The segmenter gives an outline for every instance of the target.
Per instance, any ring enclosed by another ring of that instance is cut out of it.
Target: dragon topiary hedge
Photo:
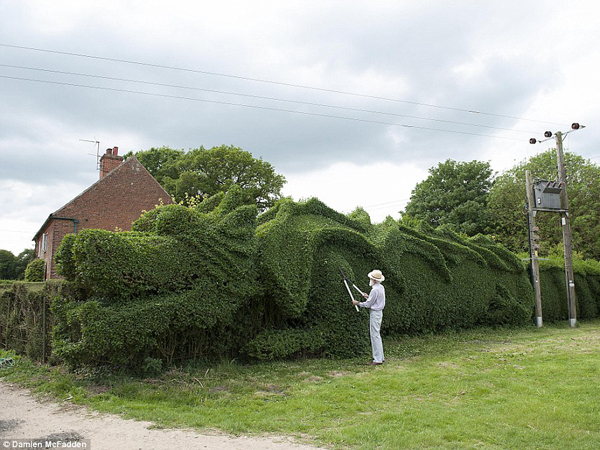
[[[255,207],[244,205],[240,189],[233,189],[226,195],[216,196],[192,208],[175,205],[161,206],[143,215],[128,233],[86,230],[64,239],[56,258],[73,294],[54,298],[52,309],[55,316],[53,351],[72,365],[107,365],[115,367],[142,367],[158,360],[166,364],[190,358],[215,358],[276,359],[302,354],[347,357],[369,352],[368,311],[356,312],[340,279],[339,267],[364,290],[368,289],[367,273],[377,267],[384,272],[387,299],[382,332],[387,335],[425,332],[482,325],[519,324],[530,323],[533,307],[533,294],[526,269],[516,256],[484,236],[464,239],[446,229],[420,230],[404,227],[391,219],[373,226],[367,214],[360,210],[346,217],[315,199],[297,203],[285,198],[259,217]],[[596,276],[589,294],[590,312],[598,297],[600,284]]]

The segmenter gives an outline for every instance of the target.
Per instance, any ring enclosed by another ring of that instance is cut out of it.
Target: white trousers
[[[382,323],[383,311],[370,310],[370,334],[372,347],[373,361],[380,363],[384,361],[384,355],[382,342],[380,333],[381,323]]]

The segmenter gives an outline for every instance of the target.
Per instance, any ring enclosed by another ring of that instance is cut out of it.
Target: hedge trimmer
[[[341,267],[339,268],[342,278],[343,282],[350,296],[352,301],[355,301],[354,297],[351,290],[349,286],[349,282],[363,297],[367,296],[367,294],[360,290],[352,281],[348,280],[343,271]],[[354,305],[357,311],[359,311],[358,305]]]

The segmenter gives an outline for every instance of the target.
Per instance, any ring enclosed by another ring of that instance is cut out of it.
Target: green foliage
[[[391,301],[386,307],[384,326],[395,334],[438,331],[447,328],[466,328],[478,324],[523,324],[530,320],[532,305],[531,288],[520,261],[515,256],[496,246],[493,242],[481,237],[465,239],[444,228],[423,232],[401,226],[396,229],[388,229],[382,245],[383,254],[390,264],[404,279],[404,287],[400,301]]]
[[[540,280],[542,300],[542,314],[545,321],[568,320],[567,296],[564,266],[564,260],[560,258],[551,258],[547,260],[540,260]],[[575,278],[576,302],[577,319],[591,319],[599,316],[600,308],[600,263],[596,261],[584,260],[574,260],[573,266]]]
[[[23,280],[27,266],[35,257],[33,249],[25,249],[16,256],[11,252],[7,250],[0,250],[0,280]]]
[[[61,282],[33,283],[16,282],[12,285],[11,289],[0,294],[0,343],[2,347],[11,349],[19,353],[24,354],[35,360],[40,360],[51,354],[51,334],[54,321],[53,317],[50,313],[50,306],[54,297],[58,295],[62,288]]]
[[[221,336],[227,327],[235,326],[233,316],[255,292],[256,286],[252,263],[255,251],[256,206],[244,205],[243,194],[239,187],[233,187],[216,207],[209,212],[177,205],[162,206],[145,214],[134,224],[132,232],[114,233],[98,230],[85,230],[63,242],[56,259],[61,272],[71,284],[77,295],[61,298],[52,305],[58,324],[54,331],[56,353],[73,365],[87,364],[126,367],[139,371],[147,357],[170,363],[179,358],[202,357],[215,357],[229,350],[229,346],[239,342]]]
[[[364,353],[368,347],[368,331],[365,327],[366,311],[356,312],[352,307],[347,293],[339,275],[339,267],[343,268],[347,275],[363,284],[367,273],[375,267],[385,268],[381,259],[364,235],[368,229],[365,221],[355,221],[332,210],[316,199],[312,199],[304,203],[294,203],[288,200],[278,203],[275,215],[270,211],[267,222],[262,216],[257,231],[260,255],[258,267],[264,298],[270,306],[269,314],[263,317],[263,327],[267,330],[248,345],[253,349],[251,356],[264,357],[270,355],[267,343],[271,342],[275,356],[288,356],[302,352],[348,356]]]
[[[262,360],[271,360],[284,358],[300,354],[314,354],[319,350],[323,349],[326,344],[322,330],[316,329],[309,330],[293,329],[287,329],[283,330],[267,330],[261,333],[250,342],[245,349],[249,356]]]
[[[406,205],[405,214],[413,218],[422,220],[434,227],[442,225],[451,225],[459,231],[471,236],[483,232],[487,229],[489,221],[486,208],[487,204],[487,197],[492,184],[492,177],[493,173],[488,162],[473,161],[469,162],[459,162],[449,159],[429,169],[429,177],[417,185],[412,192],[410,202]]]
[[[528,250],[527,225],[525,202],[525,172],[530,169],[532,178],[551,180],[557,180],[557,161],[556,150],[550,149],[518,164],[497,178],[490,192],[488,206],[488,213],[494,220],[491,229],[497,240],[507,246],[511,251],[522,252]],[[600,186],[600,166],[585,160],[580,156],[565,152],[565,162],[567,177],[567,185],[574,249],[582,254],[584,258],[600,259]],[[540,227],[541,256],[547,256],[562,243],[562,229],[558,214],[548,213],[539,213],[536,218],[536,224]]]
[[[0,250],[0,279],[15,279],[16,274],[15,269],[15,257],[13,253],[7,250]]]
[[[135,156],[142,165],[151,173],[158,183],[164,186],[167,180],[177,179],[180,171],[176,164],[183,158],[185,152],[182,150],[172,149],[168,147],[165,146],[157,148],[152,148],[148,150],[135,152]],[[126,158],[133,156],[134,152],[130,152],[123,156]]]
[[[524,264],[513,254],[486,236],[465,237],[455,233],[449,225],[433,228],[421,221],[418,230],[390,219],[373,226],[366,212],[358,210],[346,217],[316,199],[298,203],[283,198],[270,210],[256,218],[256,207],[246,205],[242,188],[234,187],[225,194],[216,195],[193,207],[167,205],[145,213],[126,234],[87,229],[64,240],[56,259],[72,291],[54,300],[52,310],[55,317],[54,352],[73,366],[85,365],[124,368],[142,374],[155,372],[177,361],[193,358],[277,359],[305,355],[352,357],[369,353],[368,310],[355,311],[339,274],[339,268],[364,291],[368,290],[367,273],[376,268],[384,271],[387,301],[382,330],[385,336],[421,333],[485,325],[512,325],[530,323],[533,310],[532,290]],[[598,266],[588,263],[577,267],[581,311],[588,317],[597,316],[600,282]],[[561,318],[562,311],[552,312],[552,305],[559,305],[560,287],[552,283],[553,270],[546,270],[549,317]]]
[[[25,281],[32,282],[41,282],[45,280],[46,269],[46,265],[44,259],[33,259],[27,266],[25,270]]]
[[[483,236],[465,239],[445,228],[423,232],[402,226],[390,219],[373,227],[360,211],[342,219],[314,198],[305,203],[297,204],[287,201],[279,204],[275,213],[269,212],[268,220],[259,219],[260,279],[265,280],[264,295],[270,299],[279,324],[249,343],[255,348],[253,356],[272,357],[267,349],[273,348],[278,357],[286,350],[293,354],[303,351],[333,352],[338,356],[352,356],[368,350],[368,316],[344,306],[347,294],[337,272],[338,266],[366,289],[366,274],[376,266],[386,274],[385,288],[388,300],[384,316],[383,333],[398,334],[433,331],[445,328],[462,328],[484,323],[503,324],[521,324],[530,321],[532,306],[531,288],[523,266],[514,255]],[[318,337],[312,340],[297,329],[319,330]],[[316,347],[322,341],[323,348]]]
[[[234,184],[242,188],[245,203],[256,204],[261,211],[273,205],[274,201],[281,197],[281,190],[286,181],[282,175],[276,173],[271,164],[260,159],[253,158],[252,154],[237,147],[225,145],[208,149],[202,147],[186,152],[163,147],[137,152],[136,157],[167,191],[178,201],[190,206],[190,199],[201,199],[213,196],[221,192],[227,192]]]

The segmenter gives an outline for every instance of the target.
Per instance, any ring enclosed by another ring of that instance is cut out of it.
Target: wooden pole
[[[533,192],[533,186],[531,180],[531,175],[529,169],[526,172],[526,187],[529,241],[531,268],[531,279],[534,291],[535,301],[535,322],[537,327],[542,327],[543,323],[542,318],[542,310],[541,295],[540,278],[538,254],[538,249],[535,241],[534,236],[537,231],[535,224],[535,216],[534,212],[535,202]]]
[[[563,230],[563,238],[565,269],[565,275],[567,292],[569,323],[571,327],[575,327],[577,323],[575,284],[574,280],[572,256],[572,235],[570,223],[568,197],[567,192],[566,173],[564,165],[564,159],[562,137],[562,132],[556,132],[557,155],[557,159],[559,182],[563,184],[560,195],[561,199],[561,207],[564,213],[561,213],[561,218]]]

